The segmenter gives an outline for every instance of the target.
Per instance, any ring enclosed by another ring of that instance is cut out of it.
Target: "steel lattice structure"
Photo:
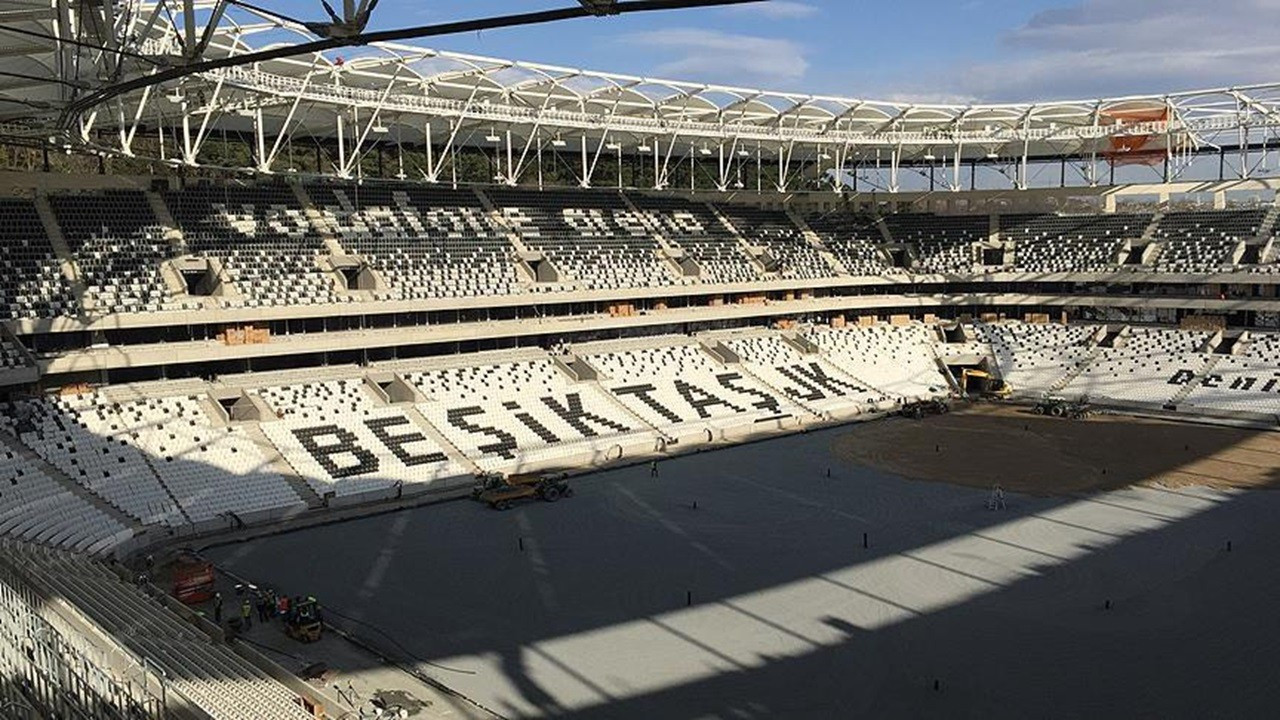
[[[582,185],[591,185],[599,159],[606,153],[641,155],[652,165],[656,188],[667,186],[672,168],[685,160],[709,162],[722,190],[743,165],[766,159],[779,165],[777,190],[786,190],[800,168],[823,173],[871,162],[888,169],[890,190],[896,190],[898,167],[927,162],[948,170],[950,189],[957,190],[964,163],[997,160],[1013,165],[1013,187],[1026,187],[1028,162],[1046,158],[1095,159],[1127,149],[1137,139],[1159,149],[1170,182],[1196,152],[1228,150],[1240,154],[1236,175],[1248,178],[1251,153],[1273,141],[1280,126],[1280,84],[1092,100],[997,104],[928,104],[881,101],[666,80],[439,51],[393,42],[381,42],[200,72],[118,96],[71,118],[65,141],[128,157],[137,151],[135,139],[150,133],[170,140],[159,148],[163,160],[175,165],[200,166],[202,147],[217,130],[233,131],[252,138],[255,172],[281,172],[281,153],[295,137],[324,138],[338,149],[331,173],[344,178],[357,173],[361,156],[375,143],[407,144],[426,149],[427,161],[419,170],[426,182],[441,181],[446,157],[458,145],[483,146],[495,152],[499,181],[513,184],[525,178],[541,153],[551,148],[572,154]],[[7,134],[46,137],[55,117],[93,89],[205,58],[226,58],[315,39],[305,25],[221,0],[120,1],[96,6],[71,0],[17,0],[25,4],[0,14],[9,41],[0,57],[0,117],[26,124],[9,126]]]

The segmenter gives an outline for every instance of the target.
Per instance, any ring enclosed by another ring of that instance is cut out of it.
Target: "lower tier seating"
[[[170,691],[177,693],[214,720],[243,720],[250,718],[281,720],[307,720],[313,716],[304,710],[293,692],[239,655],[230,645],[216,642],[149,596],[138,586],[123,582],[120,577],[96,562],[76,554],[7,541],[0,548],[28,576],[75,607],[91,623],[122,650],[121,657],[142,659],[165,674]]]
[[[1064,393],[1087,395],[1091,397],[1123,402],[1162,405],[1171,399],[1178,388],[1169,384],[1170,377],[1179,369],[1190,367],[1198,370],[1204,363],[1196,351],[1208,339],[1209,333],[1148,328],[1135,328],[1121,347],[1103,347],[1082,372],[1063,389]]]
[[[849,376],[818,355],[806,355],[781,337],[761,334],[747,337],[730,337],[722,340],[727,347],[738,355],[747,371],[798,404],[822,414],[833,415],[855,414],[876,408],[891,398]]]
[[[805,337],[819,348],[832,364],[878,391],[906,400],[913,400],[946,396],[950,387],[934,359],[930,330],[922,325],[897,326],[874,325],[865,327],[822,328],[809,331]]]
[[[624,345],[616,349],[590,351],[583,357],[602,373],[601,382],[610,394],[644,422],[673,437],[742,426],[790,417],[803,413],[794,403],[772,391],[737,368],[720,364],[696,345],[685,340],[657,346],[641,343],[632,349]]]

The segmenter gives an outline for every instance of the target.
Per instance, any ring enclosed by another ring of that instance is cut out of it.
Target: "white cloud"
[[[922,78],[899,79],[891,88],[902,96],[921,99],[945,96],[996,101],[1087,98],[1110,95],[1149,94],[1280,80],[1280,44],[1275,33],[1280,24],[1280,0],[1123,0],[1082,0],[1074,4],[1040,12],[1001,39],[1001,56],[989,61],[957,65]]]
[[[629,44],[646,49],[657,55],[652,73],[674,79],[721,83],[734,85],[794,83],[803,78],[809,66],[802,48],[794,41],[692,28],[674,28],[633,34],[624,37]]]
[[[768,0],[768,1],[730,7],[736,12],[748,13],[772,19],[798,19],[810,17],[818,13],[818,8],[807,3],[790,0]]]

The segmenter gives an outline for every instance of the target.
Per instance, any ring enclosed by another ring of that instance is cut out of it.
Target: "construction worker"
[[[658,478],[658,468],[657,459],[650,461],[650,477],[654,478]]]
[[[242,601],[241,608],[241,619],[243,628],[247,630],[252,626],[252,612],[249,599],[247,597]]]

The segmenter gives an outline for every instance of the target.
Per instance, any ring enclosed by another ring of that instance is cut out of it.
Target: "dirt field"
[[[1080,422],[1033,415],[1029,409],[994,405],[977,405],[920,421],[896,419],[859,426],[834,440],[832,451],[840,458],[915,479],[986,488],[999,484],[1008,490],[1038,495],[1052,495],[1119,488],[1137,484],[1158,484],[1166,487],[1267,488],[1280,486],[1280,433],[1264,431],[1177,423],[1115,415],[1101,415]]]

